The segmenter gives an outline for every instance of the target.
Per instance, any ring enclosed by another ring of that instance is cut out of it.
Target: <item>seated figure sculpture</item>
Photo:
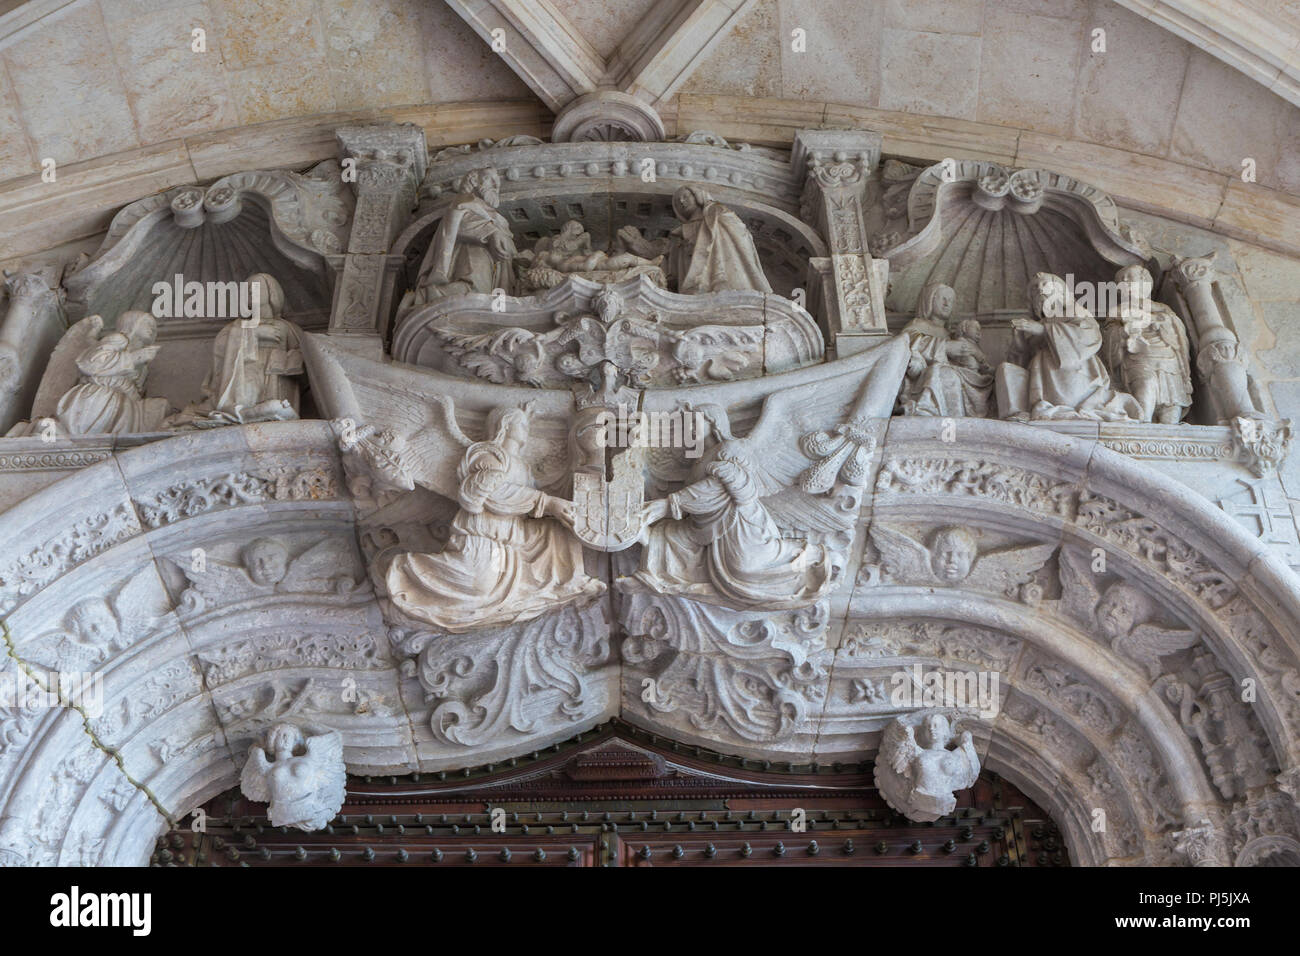
[[[973,320],[965,320],[952,335],[948,326],[955,299],[954,289],[941,283],[928,283],[920,292],[915,317],[902,329],[912,352],[898,401],[901,414],[950,417],[986,417],[993,383],[992,372],[979,345],[979,324]]]
[[[1139,421],[1142,409],[1132,395],[1112,389],[1110,376],[1099,355],[1104,343],[1099,323],[1085,307],[1069,299],[1066,283],[1058,276],[1040,272],[1034,278],[1031,288],[1031,307],[1034,318],[1016,318],[1011,322],[1015,332],[1012,350],[1022,356],[1029,354],[1027,369],[1014,362],[1003,363],[998,372],[1002,417],[1041,420],[1080,419],[1098,421]]]
[[[678,189],[672,199],[673,211],[682,224],[663,239],[647,240],[635,226],[624,226],[617,234],[629,250],[643,257],[667,256],[670,276],[676,279],[676,291],[682,294],[699,294],[731,290],[772,291],[764,273],[752,236],[739,217],[700,186],[688,185]]]
[[[1135,397],[1141,409],[1141,421],[1178,425],[1192,404],[1192,386],[1187,335],[1181,319],[1169,306],[1151,299],[1153,280],[1150,272],[1141,266],[1128,266],[1118,271],[1116,278],[1119,294],[1119,307],[1115,315],[1109,317],[1104,327],[1105,355],[1115,380]]]

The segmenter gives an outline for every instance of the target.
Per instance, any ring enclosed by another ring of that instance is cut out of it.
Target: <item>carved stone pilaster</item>
[[[57,343],[64,328],[64,313],[58,290],[52,289],[44,276],[28,273],[5,275],[3,284],[8,294],[8,307],[0,322],[0,435],[25,416],[35,396],[47,356]]]
[[[818,227],[828,241],[830,256],[825,260],[814,260],[811,267],[824,275],[829,270],[834,293],[825,304],[829,328],[842,354],[866,347],[866,342],[853,342],[854,338],[887,334],[884,300],[888,261],[874,259],[869,251],[863,207],[866,184],[880,157],[881,135],[862,131],[804,130],[796,135],[792,159],[796,169],[804,168],[807,176],[801,202],[801,217]]]
[[[427,167],[427,151],[423,131],[412,123],[340,128],[336,133],[344,166],[344,177],[356,192],[356,206],[341,276],[336,287],[330,326],[330,332],[383,334],[388,319],[393,275],[402,263],[387,254],[418,203],[417,189]]]

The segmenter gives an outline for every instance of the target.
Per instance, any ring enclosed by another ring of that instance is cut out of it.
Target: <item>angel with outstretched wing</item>
[[[769,392],[757,423],[744,438],[732,434],[728,413],[721,405],[705,404],[691,409],[704,424],[702,439],[710,445],[691,467],[685,487],[645,506],[642,562],[634,578],[656,593],[688,596],[733,608],[791,609],[812,605],[830,593],[840,558],[816,538],[845,532],[853,521],[825,494],[839,483],[860,486],[866,477],[866,461],[874,447],[868,421],[888,415],[906,358],[906,346],[891,342],[879,347],[863,377],[859,371],[849,389],[844,381],[816,381]]]
[[[150,567],[133,575],[103,598],[91,597],[78,601],[63,618],[63,630],[53,644],[57,669],[61,672],[72,673],[88,671],[112,655],[126,649],[157,628],[169,609],[169,601],[159,585],[154,570]]]
[[[161,348],[155,344],[156,322],[148,312],[127,311],[119,317],[117,331],[105,332],[102,317],[92,314],[69,328],[53,351],[34,402],[31,422],[20,424],[10,431],[11,436],[37,432],[43,419],[55,422],[55,434],[72,435],[136,433],[159,430],[169,408],[166,399],[143,397],[149,364]]]
[[[921,822],[933,821],[954,811],[956,803],[955,792],[973,786],[981,770],[971,731],[955,731],[946,712],[930,710],[912,713],[895,719],[885,727],[875,765],[874,777],[879,791],[889,805],[910,819]],[[916,732],[918,725],[923,732],[923,741],[918,741]]]
[[[265,746],[256,745],[251,748],[241,774],[241,792],[250,800],[268,803],[268,814],[273,825],[312,831],[322,829],[341,809],[346,793],[346,772],[341,735],[336,730],[309,726],[301,728],[289,723],[280,723],[271,727],[266,736]]]
[[[971,587],[990,590],[1012,597],[1018,596],[1021,586],[1029,582],[1051,556],[1056,547],[1055,543],[1009,547],[980,553],[974,537],[967,529],[956,526],[941,527],[932,535],[930,547],[901,530],[876,522],[870,531],[872,541],[881,554],[882,570],[886,576],[901,583],[929,584],[954,584],[965,581]]]
[[[1113,650],[1141,665],[1153,680],[1162,673],[1160,658],[1191,647],[1200,639],[1193,630],[1168,628],[1149,623],[1156,614],[1155,604],[1147,594],[1128,582],[1117,580],[1100,592],[1087,559],[1063,548],[1060,563],[1063,610],[1090,631],[1108,639]]]
[[[385,580],[392,603],[405,615],[447,632],[460,633],[483,627],[530,620],[555,607],[576,600],[593,598],[604,591],[605,584],[585,573],[581,544],[565,526],[573,522],[573,502],[544,493],[535,487],[523,452],[529,436],[529,411],[515,406],[494,409],[488,417],[489,439],[467,445],[457,471],[456,499],[461,507],[452,522],[451,538],[443,551],[432,554],[407,552],[396,555],[386,569]]]

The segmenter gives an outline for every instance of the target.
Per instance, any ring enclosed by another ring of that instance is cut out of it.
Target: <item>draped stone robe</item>
[[[1131,395],[1113,390],[1109,373],[1098,354],[1104,344],[1101,330],[1094,317],[1077,307],[1072,315],[1048,316],[1041,319],[1045,331],[1035,341],[1036,349],[1028,366],[1028,402],[1035,419],[1082,418],[1106,420],[1138,420],[1141,416],[1140,407]]]
[[[950,363],[946,349],[950,338],[945,324],[920,316],[912,319],[903,330],[912,353],[926,361],[926,369],[915,378],[905,378],[899,398],[904,414],[952,417],[986,417],[993,375],[978,368]]]
[[[447,632],[460,633],[478,628],[530,620],[552,608],[581,597],[600,595],[606,585],[585,573],[581,545],[558,521],[540,516],[547,496],[530,485],[527,464],[495,442],[481,442],[469,447],[458,471],[460,508],[452,523],[452,532],[445,550],[434,554],[407,553],[396,556],[385,573],[391,601],[405,614]]]
[[[687,595],[733,608],[761,607],[780,609],[804,607],[820,599],[830,585],[820,548],[799,539],[783,538],[774,519],[761,500],[752,462],[723,442],[701,461],[694,482],[668,497],[671,518],[650,527],[637,578],[657,593]]]
[[[677,278],[677,292],[684,294],[697,294],[729,290],[743,290],[772,291],[763,271],[753,239],[741,219],[722,203],[712,199],[703,190],[697,190],[695,195],[703,211],[695,218],[682,224],[671,233],[670,270]],[[680,209],[680,203],[674,198],[674,209]]]

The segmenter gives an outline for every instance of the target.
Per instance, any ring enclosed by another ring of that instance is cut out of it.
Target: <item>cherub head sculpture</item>
[[[948,742],[952,735],[950,723],[945,715],[941,713],[933,713],[926,717],[923,726],[927,740],[921,742],[926,749],[943,749],[947,747]]]
[[[107,602],[101,598],[90,598],[77,603],[68,613],[66,623],[82,642],[99,646],[109,646],[114,644],[120,637],[118,620],[114,612]]]
[[[1103,592],[1096,608],[1096,618],[1099,627],[1107,638],[1112,639],[1128,636],[1134,628],[1149,621],[1154,616],[1154,607],[1151,599],[1142,591],[1130,584],[1120,581],[1112,584]]]
[[[962,528],[953,526],[943,528],[935,533],[930,547],[931,569],[935,577],[943,581],[953,583],[964,580],[970,573],[978,556],[978,548],[974,538],[969,532]]]
[[[250,579],[257,585],[268,586],[279,583],[284,577],[288,568],[289,557],[287,549],[280,542],[270,538],[258,538],[248,544],[242,551],[241,558]]]
[[[305,744],[303,732],[297,727],[288,723],[281,723],[272,727],[267,736],[267,746],[276,760],[284,760],[294,756],[303,750]]]

